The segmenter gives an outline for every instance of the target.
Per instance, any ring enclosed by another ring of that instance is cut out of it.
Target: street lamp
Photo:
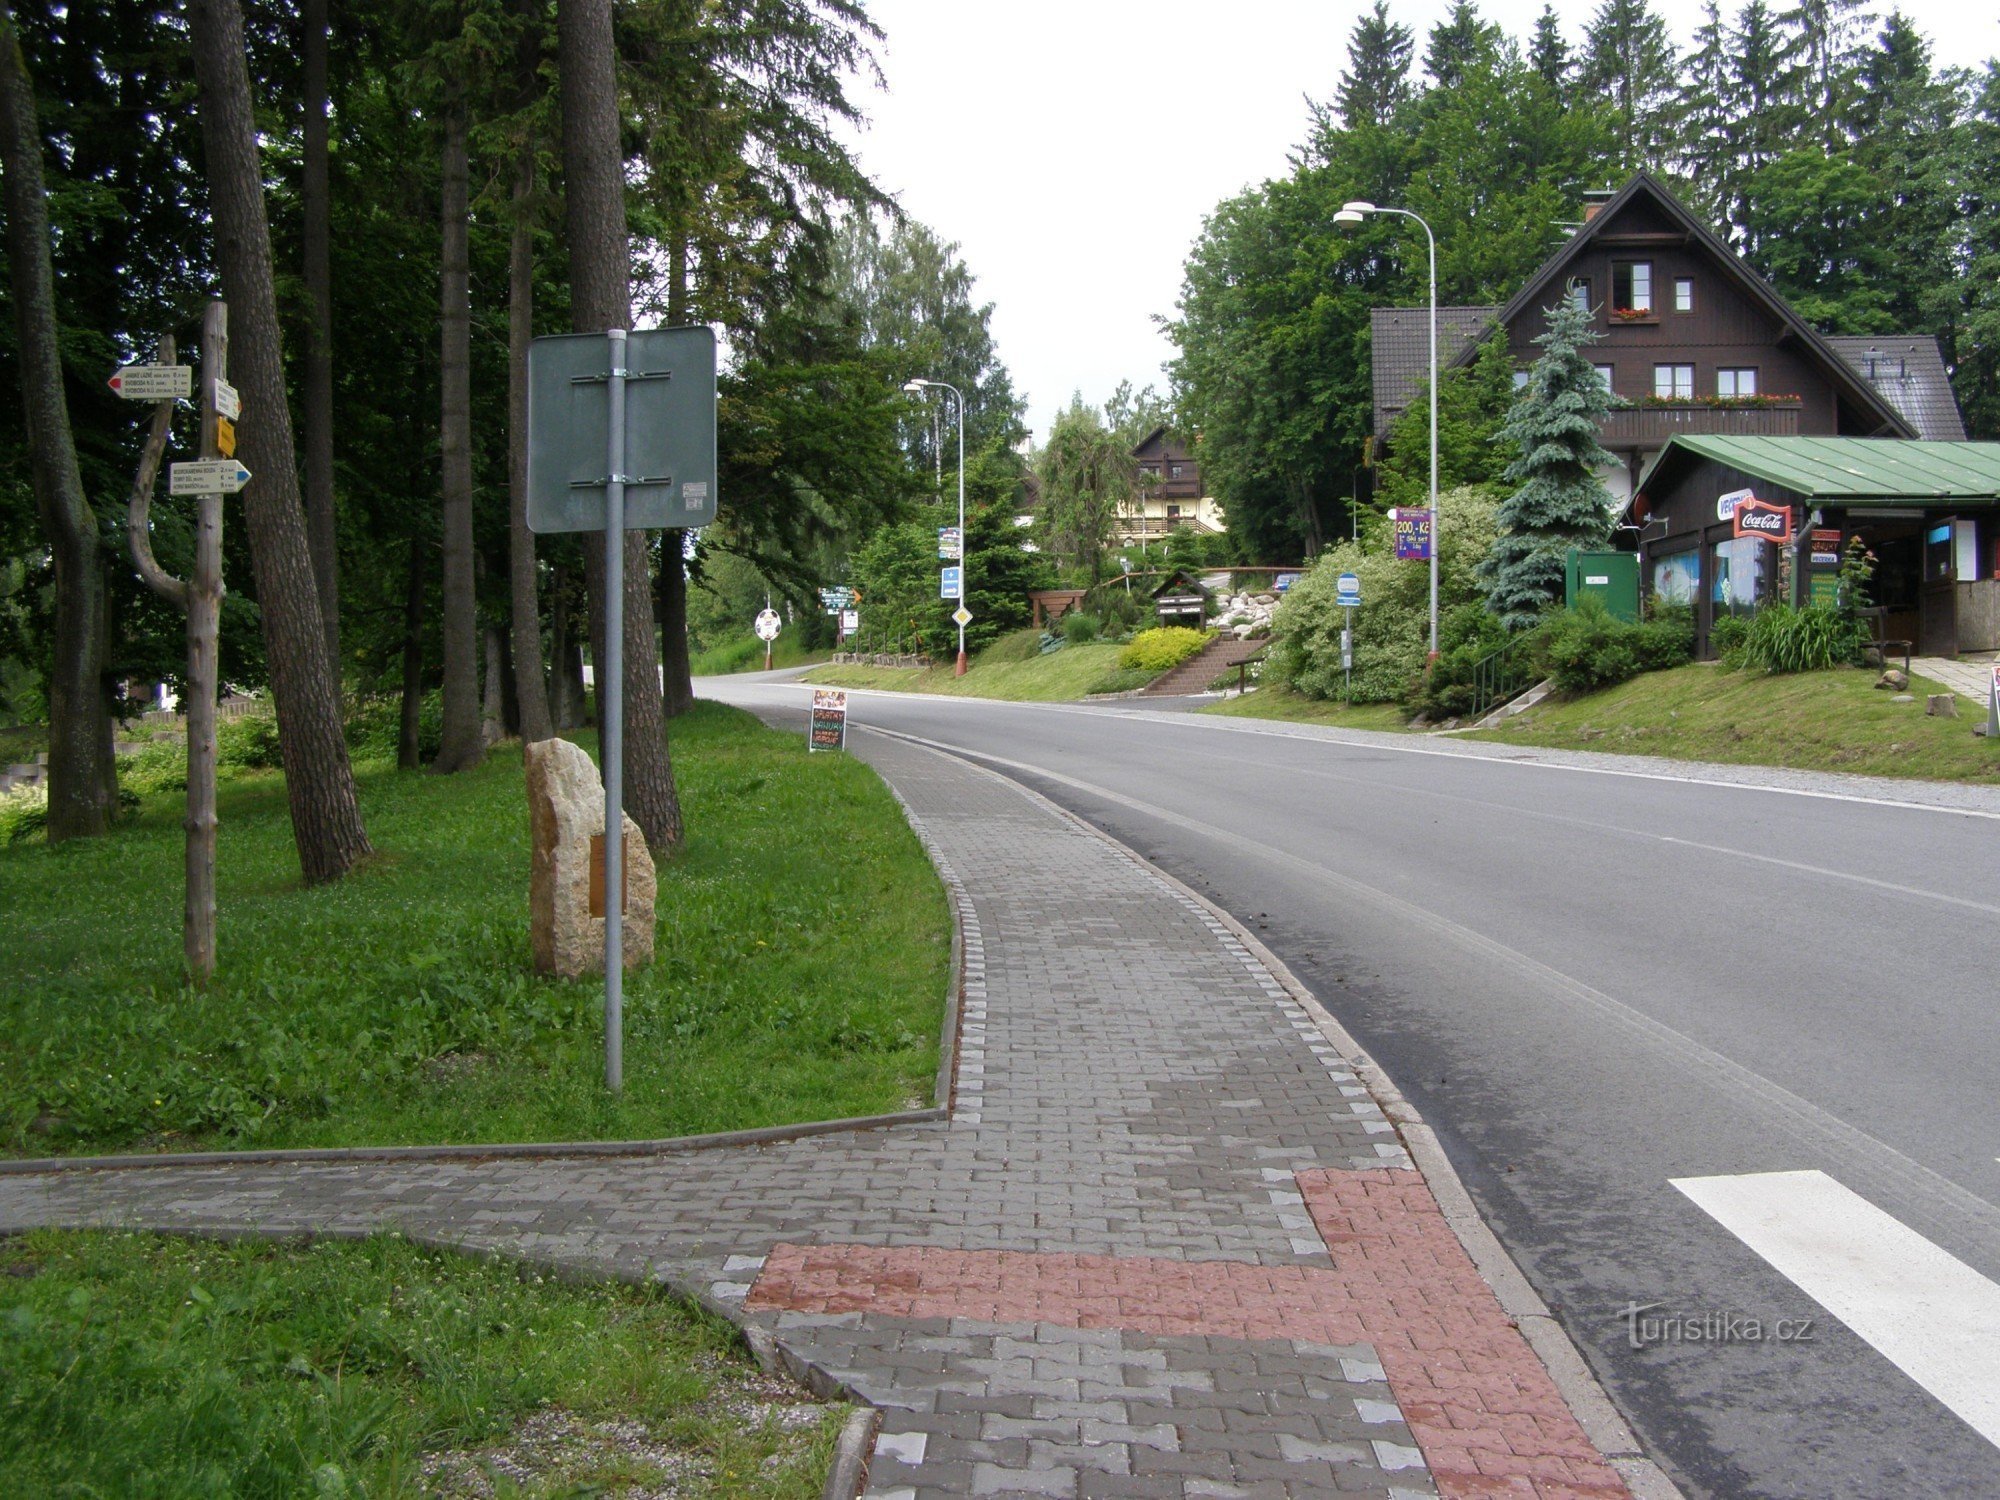
[[[1435,661],[1439,655],[1438,634],[1439,557],[1441,537],[1438,497],[1437,336],[1438,313],[1435,238],[1429,225],[1418,213],[1357,200],[1344,203],[1342,209],[1333,216],[1333,223],[1345,227],[1359,226],[1369,214],[1388,214],[1412,219],[1424,229],[1429,253],[1429,364],[1430,446],[1429,519],[1430,541],[1429,660]]]
[[[921,395],[926,388],[938,388],[950,391],[957,404],[958,452],[958,505],[959,565],[961,585],[958,614],[966,613],[966,599],[969,593],[968,580],[969,551],[965,537],[965,480],[964,437],[965,403],[962,393],[954,386],[946,382],[913,378],[901,388],[907,393]],[[965,625],[958,625],[958,647],[955,676],[963,676],[967,669],[965,642]]]

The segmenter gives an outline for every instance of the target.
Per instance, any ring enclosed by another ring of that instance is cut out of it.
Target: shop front
[[[1918,654],[1946,656],[2000,648],[2000,444],[1851,438],[1694,438],[1677,438],[1648,469],[1626,510],[1627,535],[1636,538],[1643,584],[1652,597],[1693,607],[1699,656],[1713,655],[1710,640],[1718,620],[1748,616],[1771,601],[1830,604],[1837,600],[1842,562],[1853,540],[1872,556],[1871,604],[1881,609],[1880,635],[1912,642]]]

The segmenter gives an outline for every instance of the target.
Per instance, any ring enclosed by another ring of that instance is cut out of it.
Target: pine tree
[[[1737,114],[1731,104],[1731,36],[1721,14],[1720,0],[1704,0],[1702,24],[1692,33],[1692,49],[1683,60],[1682,100],[1678,128],[1680,166],[1692,186],[1693,207],[1710,222],[1718,225],[1730,222],[1735,187],[1733,130]]]
[[[1562,35],[1560,20],[1551,4],[1546,3],[1536,22],[1528,54],[1528,62],[1532,71],[1559,96],[1566,91],[1574,65],[1571,50]]]
[[[1518,446],[1521,457],[1506,470],[1505,479],[1520,486],[1499,508],[1500,537],[1479,572],[1488,589],[1487,607],[1511,630],[1532,625],[1545,607],[1563,596],[1566,551],[1604,545],[1611,531],[1610,497],[1597,472],[1616,461],[1598,441],[1602,421],[1613,399],[1583,351],[1601,337],[1591,328],[1586,314],[1567,298],[1545,312],[1549,330],[1535,341],[1544,348],[1510,413],[1501,434]]]
[[[1728,133],[1730,146],[1726,153],[1729,194],[1722,221],[1740,232],[1741,247],[1747,254],[1758,248],[1755,236],[1744,227],[1749,216],[1748,183],[1752,175],[1788,151],[1798,114],[1798,47],[1773,15],[1766,0],[1746,0],[1732,28],[1729,100],[1736,121]]]
[[[1663,20],[1651,10],[1646,0],[1603,0],[1587,28],[1579,81],[1586,91],[1607,95],[1621,126],[1625,161],[1630,165],[1656,170],[1664,165],[1673,136],[1673,119],[1677,102],[1676,57]]]
[[[1346,129],[1353,130],[1365,126],[1388,127],[1412,94],[1408,76],[1412,58],[1413,37],[1410,28],[1390,22],[1386,0],[1376,0],[1373,10],[1355,23],[1348,46],[1348,65],[1337,94],[1339,114]]]
[[[1800,95],[1805,114],[1823,150],[1832,155],[1842,144],[1856,101],[1854,56],[1856,39],[1870,17],[1860,9],[1859,0],[1800,0],[1794,8],[1779,15],[1779,24],[1794,32],[1801,64]]]
[[[1434,26],[1428,38],[1425,66],[1437,90],[1449,90],[1459,87],[1473,72],[1493,69],[1499,62],[1504,39],[1500,27],[1481,18],[1474,0],[1456,0],[1446,19]]]

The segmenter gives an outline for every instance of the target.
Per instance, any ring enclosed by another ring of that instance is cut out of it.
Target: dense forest
[[[637,560],[646,660],[665,661],[664,716],[688,702],[687,620],[714,616],[717,585],[740,626],[767,591],[793,604],[802,629],[821,627],[814,595],[855,546],[935,492],[935,448],[957,453],[953,428],[901,389],[913,375],[952,382],[967,393],[966,439],[992,495],[1018,486],[1019,406],[956,248],[902,214],[858,167],[847,145],[882,37],[858,0],[223,0],[94,6],[10,0],[0,6],[8,250],[0,287],[15,312],[0,336],[0,723],[67,720],[86,731],[69,746],[51,723],[53,757],[84,773],[52,776],[51,836],[101,831],[115,803],[109,741],[127,689],[181,683],[182,621],[134,577],[123,521],[151,409],[117,399],[105,379],[173,337],[191,362],[208,299],[230,298],[232,375],[283,351],[262,405],[247,394],[240,429],[252,481],[226,518],[221,677],[233,689],[275,688],[281,738],[341,711],[349,732],[397,735],[404,762],[448,771],[477,760],[495,722],[539,735],[588,715],[581,666],[600,605],[583,537],[530,537],[522,516],[525,347],[534,334],[702,321],[717,328],[728,352],[719,392],[722,520],[699,535],[653,534]],[[193,503],[161,492],[152,501],[152,544],[167,574],[184,574],[192,551]],[[185,403],[173,418],[168,458],[194,457],[198,413]],[[571,35],[584,19],[609,34],[598,72]],[[257,306],[243,246],[263,246],[269,317]],[[607,243],[630,251],[600,265],[587,254]]]
[[[2000,64],[1951,66],[1898,11],[1877,20],[1852,0],[1802,0],[1792,9],[1752,0],[1729,12],[1710,0],[1685,52],[1648,0],[1602,0],[1579,38],[1568,37],[1549,6],[1526,38],[1510,38],[1462,0],[1429,33],[1419,60],[1414,36],[1381,1],[1353,27],[1346,66],[1329,98],[1314,104],[1290,174],[1217,205],[1190,256],[1173,335],[1176,406],[1244,554],[1290,561],[1349,531],[1349,507],[1369,491],[1370,307],[1425,304],[1423,234],[1406,221],[1378,217],[1350,236],[1331,222],[1344,201],[1360,199],[1419,212],[1436,232],[1440,305],[1503,304],[1579,220],[1585,191],[1619,186],[1638,168],[1660,175],[1823,332],[1933,334],[1939,341],[1972,438],[2000,438]],[[1494,480],[1505,455],[1450,429],[1453,380],[1441,388],[1442,485]],[[1424,446],[1418,426],[1379,479],[1393,490]],[[1468,372],[1467,385],[1494,381],[1489,370]]]
[[[957,403],[915,377],[961,390],[979,636],[1001,628],[1051,562],[1088,579],[1100,573],[1113,501],[1137,482],[1122,444],[1158,417],[1191,434],[1241,560],[1292,561],[1347,530],[1369,434],[1369,307],[1422,301],[1423,255],[1399,220],[1343,236],[1331,217],[1350,197],[1413,208],[1438,227],[1441,301],[1503,301],[1579,217],[1581,196],[1644,166],[1667,176],[1813,322],[1845,333],[1918,332],[1939,338],[1974,436],[2000,433],[2000,69],[1945,66],[1900,14],[1875,22],[1846,0],[1709,8],[1685,54],[1646,0],[1605,0],[1574,42],[1547,9],[1529,38],[1509,38],[1464,0],[1418,45],[1383,3],[1364,16],[1283,177],[1216,206],[1190,255],[1174,336],[1173,412],[1125,392],[1102,417],[1077,406],[1046,449],[1044,558],[1024,561],[1010,520],[1022,495],[1021,408],[958,249],[902,213],[848,149],[883,38],[859,0],[190,0],[95,6],[0,0],[0,171],[6,226],[0,401],[0,725],[49,721],[52,838],[102,832],[117,807],[111,740],[129,690],[181,683],[182,618],[136,578],[123,528],[151,413],[107,390],[106,376],[173,340],[191,358],[209,299],[227,296],[249,486],[226,511],[221,678],[274,697],[307,878],[334,878],[365,850],[342,743],[387,734],[406,765],[469,766],[500,726],[534,737],[588,716],[581,667],[602,609],[595,553],[577,537],[531,537],[523,519],[523,370],[532,335],[700,321],[721,334],[719,523],[636,540],[628,556],[636,687],[659,661],[665,686],[639,693],[635,814],[664,847],[678,839],[665,726],[690,701],[689,644],[736,632],[769,595],[808,639],[826,632],[817,587],[866,573],[883,581],[871,618],[894,634],[940,631],[928,533],[956,497]],[[184,575],[195,544],[193,502],[161,493],[151,503],[151,543],[166,574]],[[1446,484],[1492,478],[1493,452],[1455,430],[1445,438]],[[1488,407],[1509,373],[1488,359],[1445,402],[1445,415]],[[197,412],[172,415],[168,457],[194,456]]]

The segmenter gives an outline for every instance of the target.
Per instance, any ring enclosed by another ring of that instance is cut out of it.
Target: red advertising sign
[[[1791,542],[1794,535],[1792,511],[1790,507],[1752,499],[1738,503],[1733,514],[1733,533],[1735,537],[1756,536],[1780,545]]]

